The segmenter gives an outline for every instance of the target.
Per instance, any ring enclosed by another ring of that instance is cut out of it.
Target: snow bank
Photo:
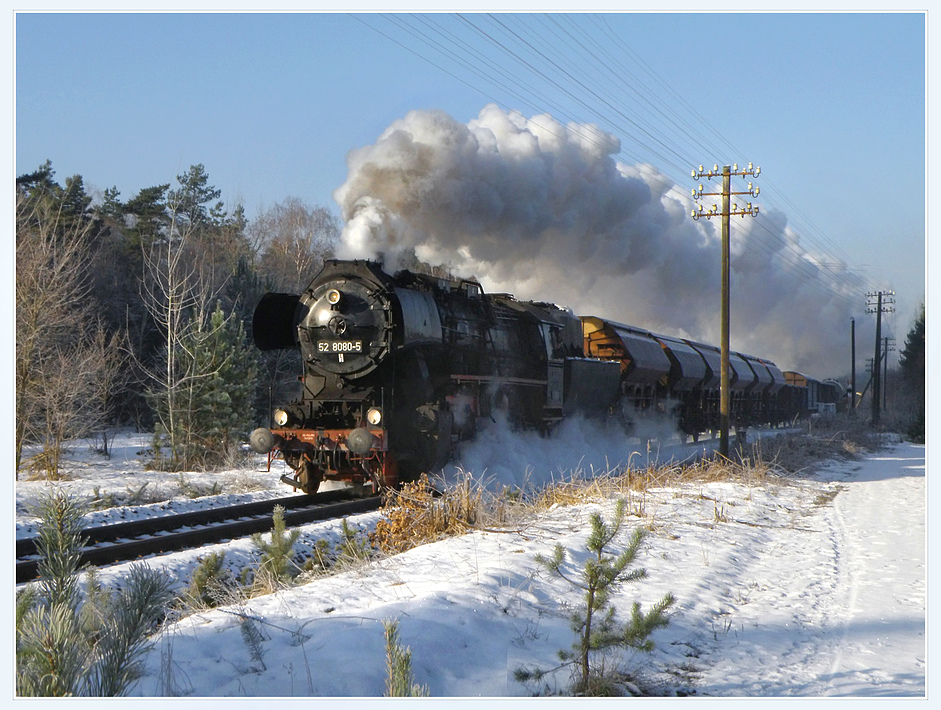
[[[650,691],[704,696],[819,697],[926,697],[925,448],[899,443],[873,457],[823,468],[815,479],[762,484],[713,483],[658,490],[630,500],[631,523],[651,530],[641,560],[650,578],[621,591],[613,603],[625,614],[635,599],[646,607],[670,591],[678,598],[671,625],[655,634],[656,651],[621,659]],[[512,672],[518,665],[553,667],[556,651],[573,643],[567,615],[581,599],[565,584],[534,563],[536,553],[547,554],[558,541],[570,552],[567,565],[580,570],[592,510],[612,511],[610,503],[558,508],[521,530],[498,533],[482,531],[418,548],[367,566],[243,604],[194,615],[168,627],[158,638],[135,694],[199,697],[282,696],[377,697],[383,693],[385,673],[382,619],[399,619],[401,642],[411,648],[416,679],[438,697],[525,696],[538,689],[514,682]],[[568,684],[564,671],[550,682],[549,693]],[[251,644],[246,622],[261,634]]]

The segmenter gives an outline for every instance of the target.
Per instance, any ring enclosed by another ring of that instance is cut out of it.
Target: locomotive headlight
[[[273,419],[276,425],[282,427],[288,424],[289,418],[289,414],[285,410],[281,409],[274,410]]]
[[[327,301],[332,305],[336,305],[341,301],[342,295],[340,291],[336,289],[330,289],[326,295]]]
[[[382,419],[382,414],[380,409],[376,408],[372,408],[368,410],[366,417],[368,423],[374,426],[378,426]]]

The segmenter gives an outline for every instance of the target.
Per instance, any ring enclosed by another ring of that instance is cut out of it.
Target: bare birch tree
[[[315,273],[321,268],[323,260],[332,256],[339,236],[338,220],[324,207],[310,207],[297,198],[289,198],[260,214],[249,226],[248,232],[257,252],[257,269],[272,290],[299,293],[306,287]]]
[[[232,325],[235,313],[222,314],[218,306],[212,307],[226,284],[227,274],[213,273],[216,260],[205,234],[213,226],[191,220],[188,216],[192,209],[172,191],[168,200],[169,224],[165,233],[145,248],[143,258],[142,297],[165,342],[161,366],[149,372],[152,397],[157,423],[155,434],[155,466],[174,470],[205,465],[208,452],[204,433],[213,429],[212,424],[200,410],[199,397],[214,379],[230,375],[230,360],[238,355],[231,349],[225,357],[207,356],[206,352]],[[226,449],[226,442],[214,442],[210,451],[220,452]],[[254,372],[247,366],[245,371],[253,380]],[[224,437],[234,436],[236,432],[225,431]],[[244,339],[244,333],[236,329],[237,337]],[[164,445],[170,456],[162,456]]]
[[[24,445],[36,443],[40,449],[32,462],[52,479],[58,476],[59,460],[65,440],[70,437],[83,436],[94,430],[107,415],[106,392],[111,389],[120,366],[120,352],[114,339],[108,337],[97,323],[89,295],[88,267],[92,256],[93,222],[64,211],[62,200],[40,197],[30,200],[21,192],[16,195],[16,458],[17,476],[24,461]]]
[[[209,280],[202,274],[197,252],[193,245],[196,229],[194,225],[180,216],[180,203],[169,204],[170,220],[166,233],[146,247],[143,254],[142,297],[166,344],[161,369],[149,372],[159,432],[155,439],[155,458],[160,459],[160,434],[165,435],[170,454],[169,468],[185,465],[185,441],[180,419],[183,414],[184,397],[187,383],[192,376],[188,363],[191,358],[185,347],[187,331],[197,327],[198,317],[212,297]]]

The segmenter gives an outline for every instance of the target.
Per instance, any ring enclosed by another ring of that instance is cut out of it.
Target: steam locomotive
[[[668,417],[682,433],[695,437],[719,427],[719,348],[655,333],[591,316],[582,317],[551,303],[519,301],[507,294],[487,294],[475,280],[439,278],[406,270],[390,275],[376,262],[328,260],[302,294],[267,293],[259,301],[253,316],[253,340],[261,351],[299,347],[303,361],[300,398],[275,408],[272,428],[256,428],[249,441],[256,452],[282,458],[293,471],[281,480],[312,495],[324,480],[339,480],[376,491],[395,486],[446,463],[456,442],[473,437],[480,422],[500,418],[511,426],[549,430],[565,416],[617,417],[628,431],[641,431],[645,422]],[[796,373],[783,373],[771,361],[733,352],[730,363],[731,424],[736,427],[781,423],[817,407],[817,398],[831,396],[823,385]]]

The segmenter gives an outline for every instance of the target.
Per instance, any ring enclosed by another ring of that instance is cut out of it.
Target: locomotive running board
[[[490,383],[528,386],[545,386],[548,382],[547,380],[512,377],[477,375],[469,375],[451,374],[450,379],[460,382],[470,382],[492,384]]]

